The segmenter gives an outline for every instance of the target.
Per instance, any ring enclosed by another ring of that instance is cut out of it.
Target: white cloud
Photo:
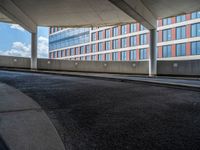
[[[14,29],[24,32],[26,30],[24,28],[17,24],[13,24],[9,27],[12,29]]]
[[[30,44],[26,44],[21,42],[15,42],[12,44],[12,48],[10,50],[2,51],[0,53],[2,55],[14,56],[25,57],[30,57],[31,55],[31,46]],[[47,58],[48,56],[48,38],[41,36],[38,39],[38,57],[41,58]]]

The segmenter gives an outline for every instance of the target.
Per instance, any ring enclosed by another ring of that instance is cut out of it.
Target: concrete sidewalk
[[[30,72],[41,73],[50,74],[63,75],[79,77],[86,77],[98,79],[104,79],[115,80],[123,82],[140,82],[145,83],[162,86],[166,86],[180,88],[185,88],[197,91],[200,91],[200,78],[182,77],[173,77],[163,76],[149,77],[146,75],[135,75],[119,74],[115,74],[99,73],[95,73],[77,72],[69,72],[71,71],[66,72],[62,71],[37,70],[19,69],[2,69],[5,70],[17,71]]]
[[[55,128],[46,114],[37,103],[27,96],[18,90],[12,87],[2,83],[0,83],[0,135],[3,139],[10,150],[63,150],[65,149],[63,144]]]

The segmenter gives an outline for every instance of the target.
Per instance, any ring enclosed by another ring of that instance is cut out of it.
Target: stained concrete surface
[[[195,150],[200,148],[200,92],[163,87],[158,87],[150,85],[135,83],[125,83],[113,81],[100,80],[85,78],[41,74],[0,71],[0,81],[15,87],[31,97],[40,104],[50,118],[60,135],[65,145],[66,149],[73,150],[122,150],[126,149],[151,150],[186,150],[190,149]]]

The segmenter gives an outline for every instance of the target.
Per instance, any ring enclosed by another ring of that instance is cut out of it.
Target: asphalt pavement
[[[7,71],[0,71],[0,81],[18,89],[32,98],[42,107],[55,126],[67,150],[134,150],[198,150],[200,146],[200,92],[174,88],[144,84],[136,82],[127,83],[127,82],[112,81],[100,79],[94,79],[79,77],[52,75],[33,73],[27,73]]]

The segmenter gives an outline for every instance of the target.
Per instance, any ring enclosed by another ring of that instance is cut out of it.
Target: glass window
[[[90,56],[86,56],[86,60],[88,61],[92,59],[91,58]]]
[[[103,43],[101,41],[98,45],[98,51],[102,51],[103,49]]]
[[[90,46],[88,44],[86,47],[86,53],[90,53]]]
[[[103,54],[99,54],[98,56],[98,60],[101,61],[103,60]]]
[[[103,31],[99,31],[98,34],[98,38],[99,40],[103,39]]]
[[[92,55],[92,60],[95,61],[96,59],[96,55]]]
[[[117,36],[118,34],[118,27],[114,27],[113,30],[113,36]]]
[[[74,48],[71,48],[70,51],[70,55],[73,56],[74,54]]]
[[[111,41],[113,42],[112,47],[113,45],[113,49],[117,49],[119,45],[118,43],[118,39]]]
[[[131,25],[130,23],[130,32],[136,32],[137,30],[137,24],[136,23],[132,23]]]
[[[136,60],[137,56],[136,54],[136,50],[131,50],[130,53],[130,60]]]
[[[186,20],[186,16],[185,15],[181,15],[176,17],[176,22],[179,23],[177,22],[182,22]]]
[[[197,24],[192,24],[191,27],[191,37],[199,37],[200,35],[200,23],[195,23]]]
[[[186,38],[186,26],[180,26],[182,27],[177,27],[176,30],[176,38],[177,40],[180,39]]]
[[[127,46],[127,38],[122,38],[121,41],[121,46],[122,48],[126,48]]]
[[[81,47],[80,48],[80,54],[84,54],[85,53],[84,50],[84,46],[83,46]]]
[[[140,37],[140,45],[148,44],[147,43],[147,34],[141,34]]]
[[[117,61],[118,59],[118,52],[111,53],[113,54],[113,61]]]
[[[126,34],[127,32],[127,25],[122,25],[122,35]]]
[[[58,58],[62,57],[61,56],[61,51],[58,51]]]
[[[110,50],[110,41],[106,41],[105,45],[107,46],[105,46],[106,50]]]
[[[194,55],[200,55],[200,41],[196,42],[192,42],[191,45],[191,54]]]
[[[176,47],[176,56],[185,56],[186,54],[186,44],[184,43],[180,44],[177,44]]]
[[[96,33],[92,33],[92,41],[95,41],[96,39]]]
[[[196,11],[198,12],[193,12],[191,15],[192,20],[193,19],[200,18],[200,11]]]
[[[68,49],[66,49],[65,52],[66,56],[68,56]]]
[[[80,60],[85,60],[85,57],[83,55],[81,58],[80,56]]]
[[[79,48],[75,48],[76,54],[77,56],[79,53]]]
[[[92,44],[92,52],[96,52],[96,44]]]
[[[171,23],[171,18],[164,18],[163,21],[163,25],[170,25]]]
[[[110,38],[110,29],[107,29],[106,32],[106,38]]]
[[[105,54],[105,57],[106,61],[110,61],[110,53],[106,53],[108,54]]]
[[[146,28],[142,25],[140,25],[140,31],[146,30]]]
[[[144,49],[140,49],[140,60],[145,59],[147,59],[147,49],[145,47]]]
[[[126,61],[127,59],[127,52],[126,51],[122,51],[121,54],[121,59],[122,61]]]
[[[171,57],[171,45],[166,45],[168,46],[163,46],[162,50],[162,54],[164,58],[169,57]]]
[[[130,39],[130,44],[131,48],[132,46],[136,46],[137,45],[137,41],[136,36],[131,36]]]
[[[167,30],[163,30],[163,41],[167,41],[171,40],[171,29],[165,29]]]

